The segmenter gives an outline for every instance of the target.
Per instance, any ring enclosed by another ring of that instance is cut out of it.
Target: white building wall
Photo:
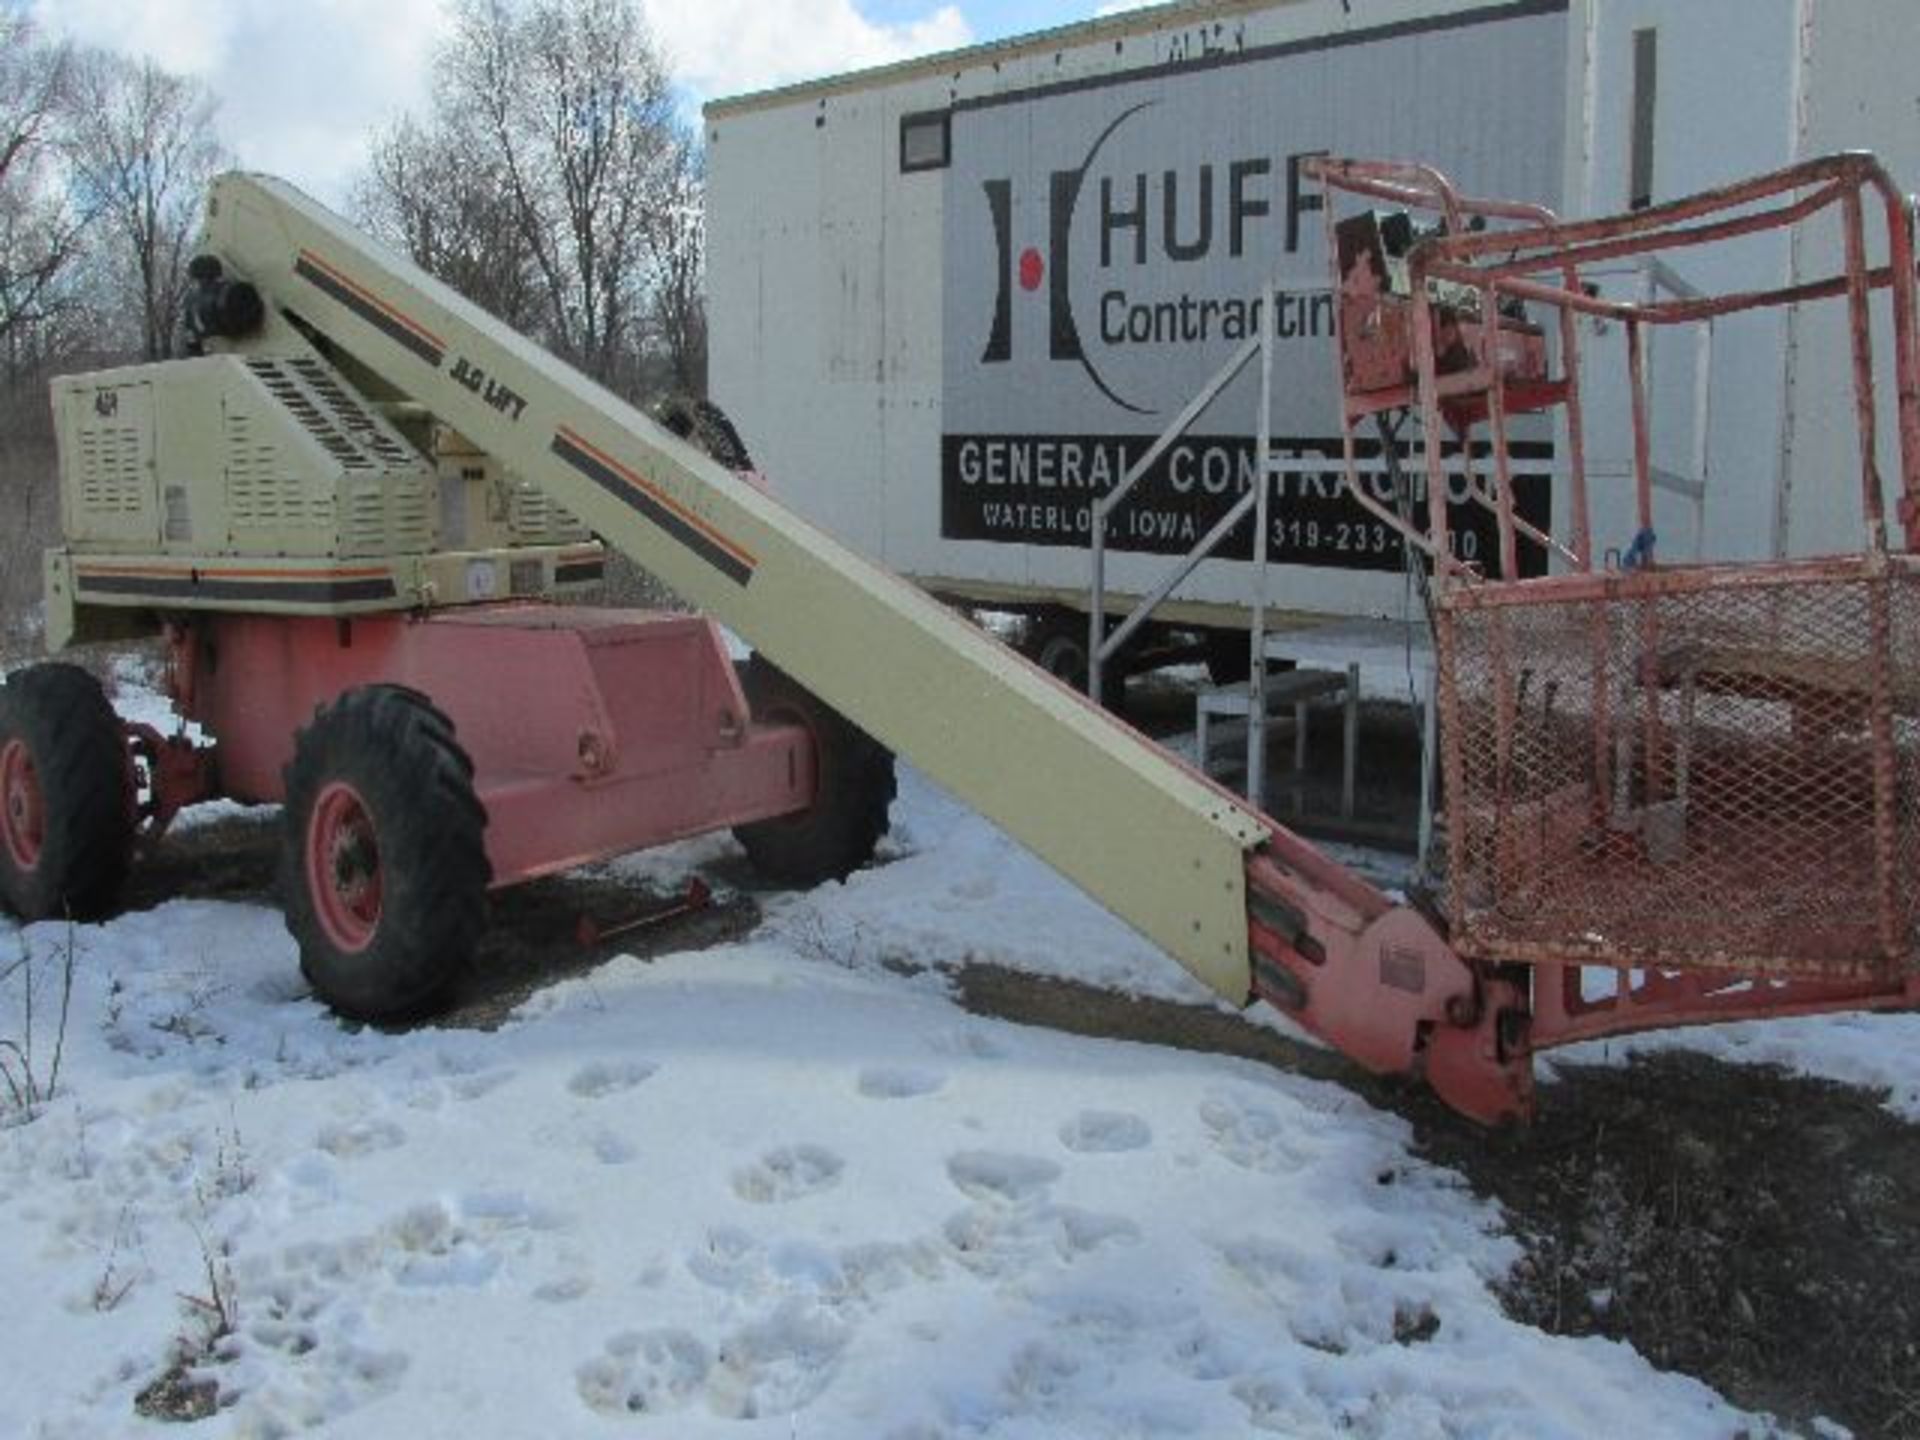
[[[1570,126],[1571,209],[1580,216],[1615,213],[1628,207],[1634,33],[1650,27],[1657,37],[1652,188],[1656,204],[1787,165],[1793,156],[1797,51],[1796,0],[1580,0],[1572,33],[1589,47],[1568,95],[1581,123]],[[1772,553],[1783,412],[1785,319],[1775,312],[1721,319],[1715,332],[1706,558],[1751,559]],[[1649,383],[1656,463],[1685,472],[1693,452],[1692,331],[1672,330],[1653,341]],[[1666,260],[1683,279],[1708,292],[1768,288],[1785,284],[1790,271],[1789,241],[1778,233],[1731,246],[1671,253]],[[1588,388],[1595,461],[1623,472],[1630,461],[1623,338],[1616,329],[1589,348],[1594,384]],[[1691,558],[1692,503],[1666,494],[1656,498],[1655,526],[1664,556],[1673,560]],[[1621,480],[1611,483],[1611,507],[1596,506],[1596,543],[1624,547],[1632,535]]]
[[[1899,187],[1908,192],[1920,183],[1920,7],[1911,0],[1800,0],[1807,14],[1805,87],[1799,155],[1811,157],[1849,149],[1869,149],[1878,155]],[[1835,301],[1802,308],[1790,374],[1791,416],[1781,520],[1789,553],[1810,554],[1857,548],[1863,539],[1860,474],[1845,304]],[[1878,319],[1874,332],[1879,460],[1890,521],[1894,520],[1898,481],[1891,334],[1884,297],[1875,300]],[[1842,262],[1840,232],[1832,225],[1809,232],[1796,258],[1796,278],[1809,281],[1838,272]],[[1873,263],[1884,262],[1885,219],[1869,212],[1867,229]]]

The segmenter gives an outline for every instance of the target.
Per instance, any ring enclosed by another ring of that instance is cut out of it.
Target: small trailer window
[[[1633,210],[1651,206],[1653,193],[1654,132],[1657,60],[1657,37],[1653,27],[1633,31],[1631,118],[1628,204]]]
[[[901,120],[900,170],[904,173],[944,168],[950,163],[950,112],[940,111],[906,115]]]

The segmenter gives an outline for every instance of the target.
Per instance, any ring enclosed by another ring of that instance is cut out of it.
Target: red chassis
[[[323,703],[357,687],[387,683],[423,693],[453,722],[459,746],[473,762],[473,791],[487,812],[485,844],[495,890],[619,853],[802,810],[813,801],[816,784],[815,746],[801,725],[755,723],[716,625],[700,616],[510,603],[417,617],[301,618],[219,614],[169,627],[169,687],[180,714],[202,726],[215,741],[210,755],[134,726],[135,751],[145,759],[148,822],[161,828],[181,806],[219,795],[255,804],[280,801],[298,733]]]

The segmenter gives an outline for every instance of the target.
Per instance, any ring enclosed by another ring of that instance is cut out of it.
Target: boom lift
[[[1526,1113],[1540,1019],[1570,1010],[1562,979],[1595,955],[1574,911],[1536,906],[1533,930],[1488,935],[1540,837],[1624,871],[1655,864],[1653,821],[1613,843],[1616,791],[1648,815],[1655,775],[1700,798],[1711,788],[1710,746],[1664,741],[1594,780],[1516,784],[1510,762],[1530,717],[1557,735],[1571,723],[1514,677],[1444,679],[1449,733],[1492,715],[1490,793],[1473,788],[1485,764],[1448,754],[1456,853],[1492,870],[1456,869],[1451,944],[1434,919],[1383,894],[914,589],[789,513],[747,476],[654,423],[281,182],[233,174],[214,183],[190,301],[198,356],[57,381],[66,543],[47,556],[49,645],[162,631],[176,708],[213,737],[210,748],[119,721],[83,670],[54,663],[18,672],[0,692],[0,894],[28,917],[109,907],[136,838],[202,797],[285,802],[283,896],[305,970],[320,997],[353,1016],[394,1017],[430,1007],[474,946],[488,890],[624,850],[730,825],[763,868],[803,883],[850,872],[884,830],[896,750],[1010,832],[1236,1005],[1262,996],[1374,1071],[1422,1073],[1451,1105],[1488,1122]],[[1822,729],[1820,743],[1891,759],[1891,787],[1873,761],[1872,836],[1900,846],[1914,824],[1907,709],[1915,659],[1901,652]],[[1876,960],[1811,993],[1789,988],[1772,1010],[1896,1004],[1916,999],[1909,912],[1879,922]],[[701,607],[704,617],[609,611],[564,604],[599,576],[607,544]],[[1894,262],[1908,494],[1914,486],[1911,238],[1901,212]],[[1418,399],[1466,394],[1435,367],[1423,281],[1402,295]],[[1721,692],[1728,664],[1692,663],[1687,684],[1630,661],[1639,699]],[[1511,658],[1528,644],[1496,602],[1460,601],[1459,616],[1496,616],[1486,654]],[[1692,985],[1725,969],[1699,947],[1652,961]],[[1624,1007],[1583,1020],[1582,1035],[1649,1023]],[[716,621],[755,647],[743,678],[729,664]],[[1908,561],[1879,547],[1861,565],[1906,583]],[[1483,373],[1505,321],[1469,336]],[[1431,194],[1381,179],[1378,192],[1407,203]],[[1598,762],[1614,754],[1604,725],[1583,742]],[[1479,388],[1497,417],[1511,376]],[[1622,578],[1594,573],[1584,579],[1606,601]],[[1850,264],[1854,291],[1889,280]],[[1742,704],[1783,703],[1743,680]],[[1582,241],[1534,218],[1550,244]],[[1703,1019],[1679,1006],[1651,1023]]]

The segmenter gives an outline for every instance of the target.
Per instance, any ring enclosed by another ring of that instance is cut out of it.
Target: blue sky
[[[1016,3],[1012,0],[977,0],[955,6],[964,16],[978,41],[986,41],[1048,28],[1086,18],[1095,12],[1097,5],[1088,3],[1070,3],[1066,0],[1034,0],[1030,3]],[[915,3],[911,0],[871,0],[860,6],[862,11],[879,23],[898,23],[922,16],[939,7]]]

